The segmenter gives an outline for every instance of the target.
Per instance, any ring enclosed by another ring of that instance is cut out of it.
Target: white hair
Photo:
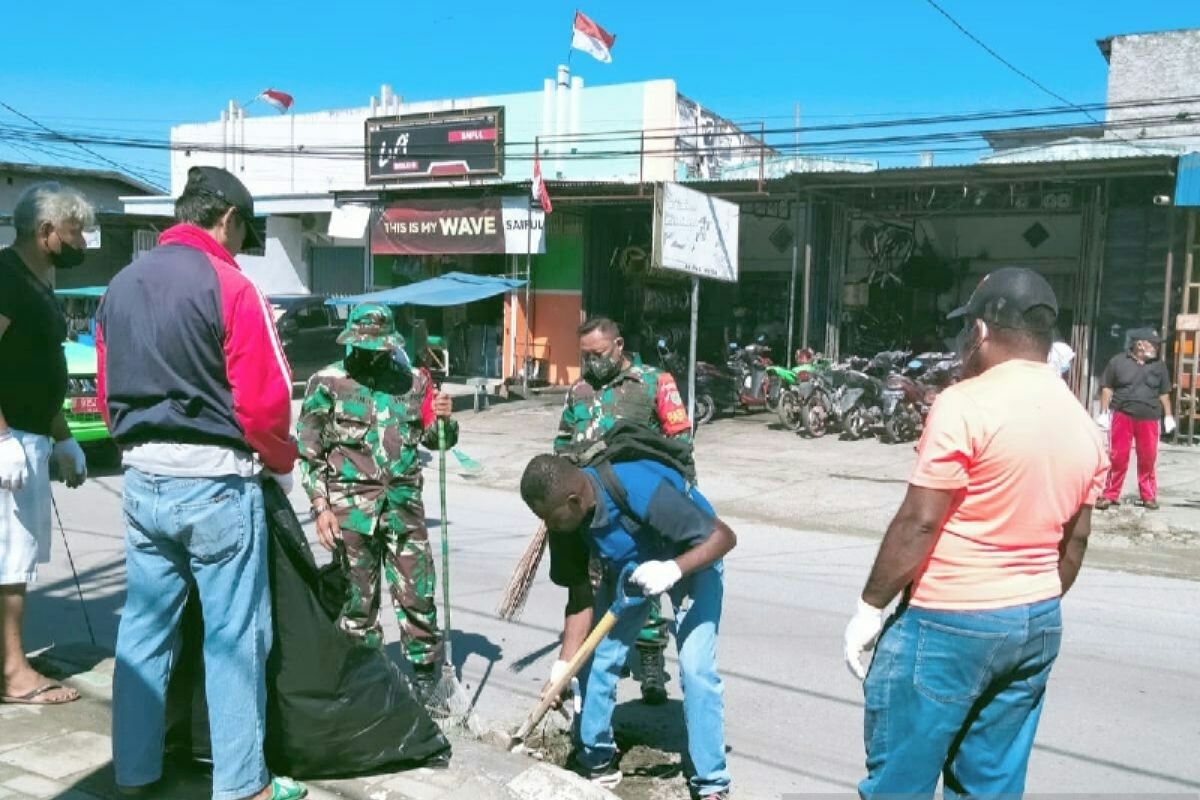
[[[48,222],[58,228],[71,221],[79,223],[85,230],[95,226],[95,210],[93,204],[77,189],[54,182],[45,182],[30,186],[19,197],[13,211],[13,224],[18,238],[33,236],[41,224]]]

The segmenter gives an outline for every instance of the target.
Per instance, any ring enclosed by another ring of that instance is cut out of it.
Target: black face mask
[[[59,252],[50,253],[50,260],[56,269],[71,269],[80,265],[85,260],[85,253],[83,249],[76,248],[62,241]]]
[[[976,328],[973,320],[967,320],[956,338],[956,349],[961,366],[962,378],[974,377],[982,373],[978,360],[978,352],[982,342],[975,332]]]
[[[392,352],[388,351],[377,351],[358,348],[354,348],[345,360],[346,369],[353,377],[374,379],[386,373],[390,368],[393,362]]]
[[[620,373],[623,359],[620,355],[614,356],[610,353],[605,355],[585,354],[582,360],[582,374],[584,379],[595,388],[599,389],[615,379]]]

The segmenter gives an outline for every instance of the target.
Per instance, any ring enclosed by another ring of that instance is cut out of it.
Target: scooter
[[[727,361],[728,368],[736,374],[739,384],[739,406],[749,411],[765,409],[774,410],[770,401],[771,393],[778,397],[778,388],[773,389],[771,385],[777,379],[768,372],[772,364],[770,357],[770,347],[766,345],[765,338],[760,336],[753,344],[739,348],[734,342],[729,345],[730,355]]]
[[[920,436],[929,411],[941,390],[952,383],[958,367],[957,362],[951,354],[921,354],[909,362],[903,372],[890,375],[886,380],[882,395],[883,406],[881,440],[890,443],[914,441]]]
[[[696,371],[695,426],[710,423],[718,413],[733,413],[739,406],[739,381],[736,375],[704,361],[696,361]],[[666,338],[660,338],[656,341],[660,364],[674,375],[685,405],[688,401],[687,362],[669,348]]]

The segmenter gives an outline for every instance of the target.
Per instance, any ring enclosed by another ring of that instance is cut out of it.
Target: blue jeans
[[[1042,708],[1049,675],[1060,648],[1062,627],[1059,598],[1026,605],[986,611],[939,611],[903,606],[889,621],[879,641],[865,684],[865,739],[868,775],[858,786],[861,798],[931,798],[941,775],[946,797],[1020,797],[1024,790],[1028,761]]]
[[[723,684],[717,670],[716,651],[723,596],[723,565],[718,563],[683,579],[670,593],[676,616],[671,627],[677,644],[689,756],[695,773],[689,782],[693,793],[702,796],[728,788],[730,783],[725,754]],[[627,656],[647,618],[649,604],[643,604],[622,615],[612,632],[598,645],[583,683],[583,706],[578,728],[578,759],[589,768],[600,768],[616,755],[612,723],[617,687]],[[613,597],[613,585],[606,579],[597,593],[595,609],[596,619],[608,609]]]
[[[266,702],[265,665],[273,637],[267,567],[267,532],[262,490],[257,477],[181,478],[154,476],[126,469],[123,502],[126,522],[127,598],[118,631],[113,704],[114,765],[118,785],[133,787],[156,782],[162,775],[166,690],[178,644],[179,623],[190,586],[198,590],[204,614],[205,637],[203,645],[213,761],[213,800],[235,800],[252,796],[266,786],[270,779],[263,753]]]

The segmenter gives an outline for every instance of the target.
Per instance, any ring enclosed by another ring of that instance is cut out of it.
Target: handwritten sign
[[[695,276],[736,283],[738,277],[739,207],[734,203],[722,200],[675,183],[665,183],[657,188],[655,196],[653,267],[687,273]]]

